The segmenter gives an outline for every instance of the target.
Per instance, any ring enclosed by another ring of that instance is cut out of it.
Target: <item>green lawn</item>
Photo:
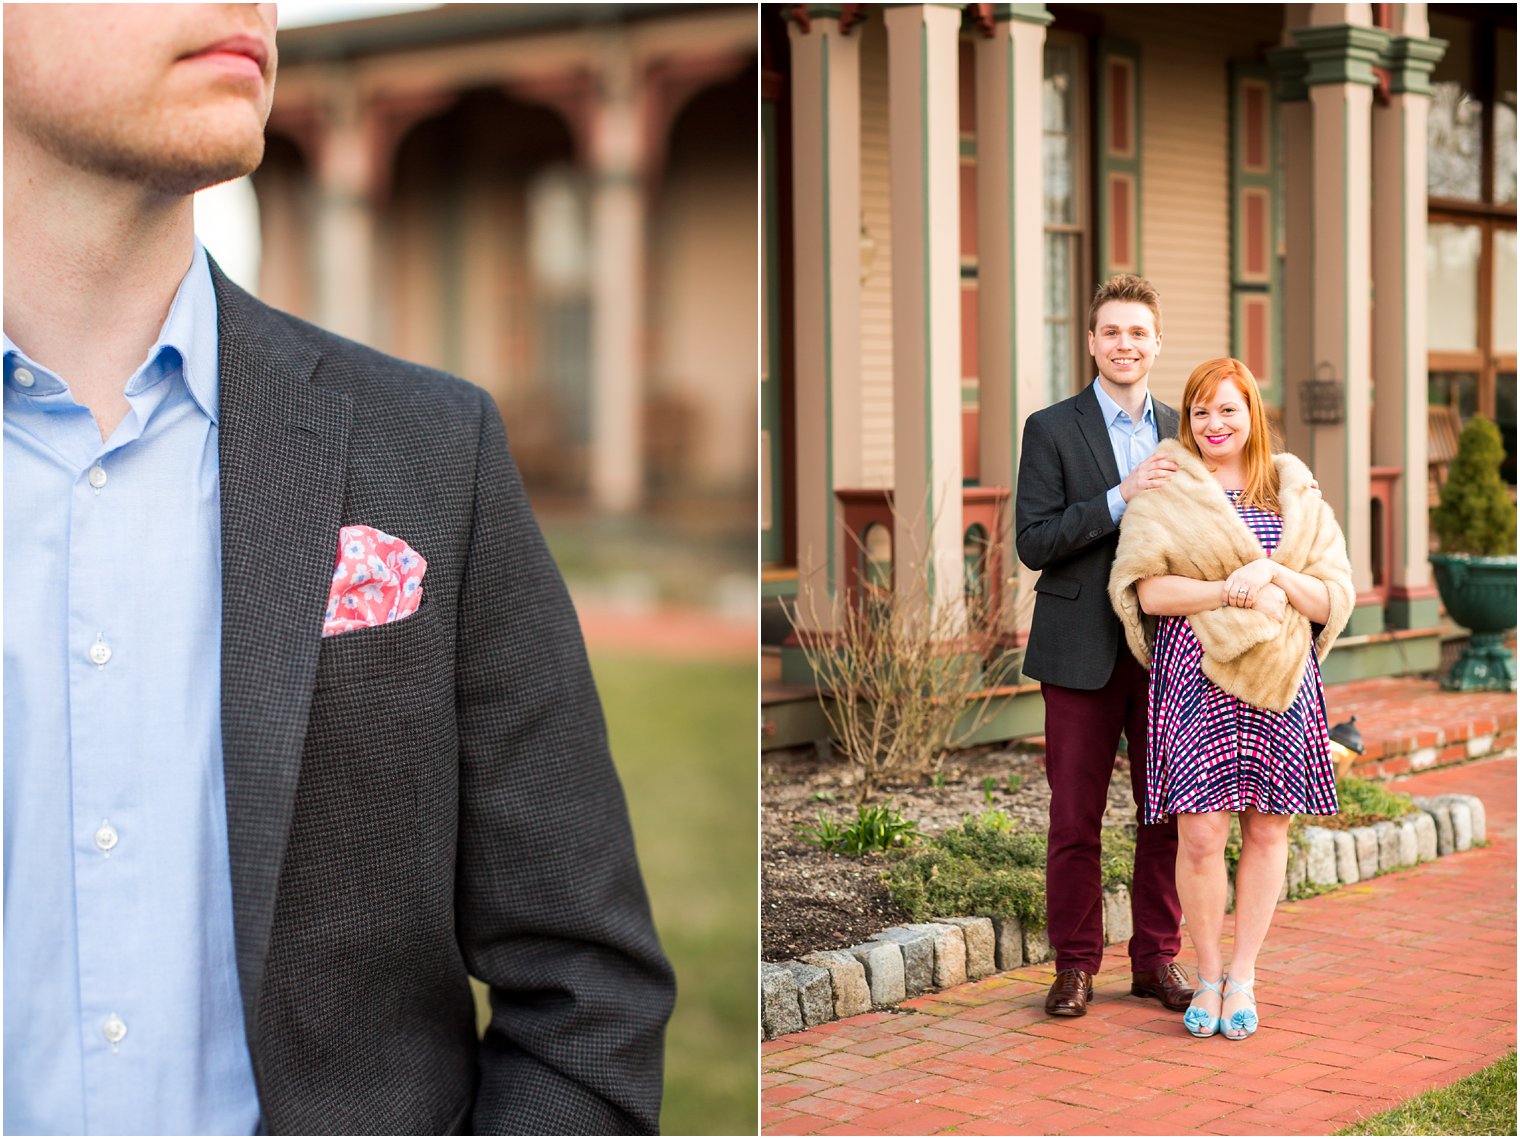
[[[1507,1057],[1447,1087],[1432,1090],[1337,1133],[1341,1135],[1480,1135],[1512,1136],[1516,1134],[1517,1110],[1516,1054],[1512,1051]]]
[[[668,1034],[662,1131],[669,1134],[755,1134],[758,1129],[757,753],[755,740],[756,666],[749,662],[672,662],[593,652],[592,664],[605,710],[614,757],[627,793],[641,863],[661,941],[677,973],[678,1000]]]

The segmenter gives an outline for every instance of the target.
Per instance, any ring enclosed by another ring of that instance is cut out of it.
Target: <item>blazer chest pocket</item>
[[[375,689],[390,686],[398,692],[413,692],[420,696],[430,680],[445,671],[447,648],[443,619],[444,607],[424,600],[416,612],[398,621],[323,638],[319,653],[315,685],[316,693],[331,694],[362,691],[373,694]]]
[[[1079,580],[1051,575],[1047,573],[1040,576],[1037,580],[1034,587],[1035,592],[1053,595],[1067,599],[1075,599],[1079,596],[1082,584]]]

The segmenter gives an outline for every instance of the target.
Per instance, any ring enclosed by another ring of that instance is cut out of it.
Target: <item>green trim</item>
[[[927,570],[930,605],[935,594],[935,560],[932,549],[935,524],[933,444],[933,406],[934,378],[932,365],[933,327],[931,237],[932,233],[931,218],[928,111],[929,28],[920,22],[920,147],[922,218],[923,297],[924,371],[924,477],[926,488],[925,516],[926,520]]]
[[[1256,377],[1268,402],[1282,403],[1284,379],[1282,331],[1282,266],[1276,252],[1281,242],[1281,162],[1278,144],[1279,125],[1276,100],[1271,98],[1273,70],[1260,62],[1235,61],[1230,64],[1229,89],[1230,159],[1230,227],[1231,320],[1230,339],[1232,355],[1244,360],[1245,334],[1241,313],[1245,296],[1265,295],[1269,302],[1269,322],[1266,332],[1271,358],[1270,372]],[[1266,192],[1268,281],[1244,279],[1245,190],[1254,188]],[[1266,172],[1252,172],[1245,170],[1244,83],[1259,82],[1267,86],[1265,137]]]
[[[959,140],[959,156],[962,158],[976,158],[977,154],[977,144],[974,136],[962,136]]]
[[[1343,420],[1341,427],[1343,442],[1343,473],[1347,496],[1343,529],[1349,552],[1357,547],[1353,543],[1366,535],[1352,537],[1352,512],[1350,502],[1354,489],[1351,484],[1351,446],[1352,430],[1362,430],[1361,425],[1352,422],[1349,412],[1350,393],[1357,378],[1351,375],[1349,366],[1352,352],[1349,312],[1351,307],[1350,288],[1352,276],[1350,229],[1351,219],[1349,156],[1350,118],[1350,94],[1342,98],[1342,181],[1340,189],[1343,217],[1343,276],[1337,300],[1342,310],[1343,336],[1342,378]],[[1347,627],[1351,628],[1357,616],[1355,609]],[[1352,633],[1369,631],[1352,628]]]
[[[1305,79],[1307,64],[1303,51],[1298,47],[1282,46],[1266,50],[1265,58],[1274,75],[1276,95],[1279,102],[1299,102],[1308,100],[1308,89]]]
[[[830,35],[825,31],[820,42],[822,125],[822,205],[824,293],[825,465],[825,514],[827,522],[827,593],[831,599],[835,596],[836,566],[836,504],[834,492],[833,417],[832,233],[830,208],[832,201],[830,169]]]
[[[1296,28],[1293,32],[1294,39],[1303,50],[1308,66],[1304,81],[1309,87],[1327,84],[1349,83],[1375,87],[1378,81],[1373,69],[1381,63],[1385,49],[1392,37],[1387,30],[1361,25],[1342,24],[1338,25]]]
[[[1440,667],[1441,639],[1435,632],[1425,636],[1373,636],[1365,640],[1352,640],[1350,633],[1343,633],[1336,643],[1335,650],[1320,664],[1324,684],[1335,684],[1381,676],[1401,676],[1424,672],[1434,672]]]
[[[795,598],[798,592],[798,581],[795,574],[788,575],[771,579],[762,578],[760,589],[760,596],[762,600],[791,599]]]
[[[761,100],[761,119],[764,170],[763,203],[764,254],[766,265],[766,326],[763,331],[768,347],[769,373],[761,376],[761,428],[769,434],[771,526],[761,530],[761,563],[777,563],[784,555],[786,504],[781,500],[784,485],[782,432],[789,429],[781,423],[780,377],[783,364],[781,353],[779,195],[775,103]]]
[[[1385,631],[1383,606],[1378,602],[1355,606],[1342,633],[1343,637],[1374,636]]]
[[[1416,629],[1428,629],[1440,625],[1439,601],[1436,597],[1416,599],[1390,599],[1387,606],[1387,623],[1390,628],[1411,630]]]
[[[1442,39],[1405,36],[1394,37],[1387,47],[1384,58],[1390,73],[1390,93],[1395,94],[1407,94],[1431,95],[1430,74],[1444,56],[1448,43]]]
[[[1014,171],[1016,130],[1015,71],[1017,56],[1012,38],[1006,42],[1007,60],[1007,87],[1004,105],[1007,109],[1006,181],[1008,188],[1008,324],[1009,334],[1008,399],[1010,412],[1009,433],[1012,441],[1010,471],[1016,473],[1018,469],[1020,439],[1019,426],[1020,389],[1018,369],[1018,287],[1017,266],[1018,230],[1015,211],[1016,200]],[[1013,528],[1010,520],[1010,533]]]
[[[1094,117],[1098,133],[1097,158],[1097,186],[1098,278],[1105,280],[1121,270],[1115,266],[1113,254],[1113,219],[1109,210],[1108,186],[1111,174],[1124,174],[1130,178],[1133,188],[1133,224],[1130,236],[1133,249],[1133,263],[1121,271],[1144,274],[1143,240],[1142,127],[1140,49],[1137,43],[1104,37],[1097,42],[1098,94],[1097,113]],[[1132,153],[1128,156],[1113,155],[1108,150],[1111,97],[1112,93],[1109,78],[1109,61],[1115,57],[1124,58],[1131,65],[1132,89],[1130,135]]]
[[[1029,23],[1044,27],[1050,25],[1055,18],[1044,3],[1006,3],[993,5],[993,20],[998,21],[1015,21]]]

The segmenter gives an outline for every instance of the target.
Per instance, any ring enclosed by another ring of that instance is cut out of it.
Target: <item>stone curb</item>
[[[845,949],[808,954],[799,961],[761,964],[761,1018],[763,1039],[770,1040],[831,1020],[894,1007],[907,998],[1052,959],[1046,931],[1025,929],[1017,918],[948,917],[886,929],[867,942]],[[1341,831],[1307,825],[1291,849],[1280,902],[1306,883],[1327,890],[1460,851],[1486,841],[1486,815],[1481,799],[1468,795],[1451,794],[1431,798],[1413,797],[1418,810],[1404,819]],[[1122,886],[1103,894],[1105,945],[1123,942],[1132,935],[1128,890]]]

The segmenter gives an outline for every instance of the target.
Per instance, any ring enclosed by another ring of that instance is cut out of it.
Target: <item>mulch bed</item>
[[[807,953],[859,944],[882,929],[911,920],[891,899],[880,877],[887,860],[880,854],[857,858],[822,852],[798,837],[798,829],[815,824],[820,810],[842,822],[855,818],[856,808],[849,764],[841,755],[822,757],[811,747],[765,753],[762,759],[762,857],[761,862],[762,960],[792,960]],[[1029,830],[1046,829],[1050,791],[1044,775],[1043,753],[997,744],[957,752],[945,759],[940,786],[926,776],[891,783],[877,790],[872,803],[889,803],[931,837],[959,823],[963,816],[999,808]],[[1133,821],[1127,761],[1120,758],[1111,785],[1106,823]],[[1015,793],[1007,790],[1010,775],[1021,777]],[[989,776],[994,782],[989,794],[984,782]]]

